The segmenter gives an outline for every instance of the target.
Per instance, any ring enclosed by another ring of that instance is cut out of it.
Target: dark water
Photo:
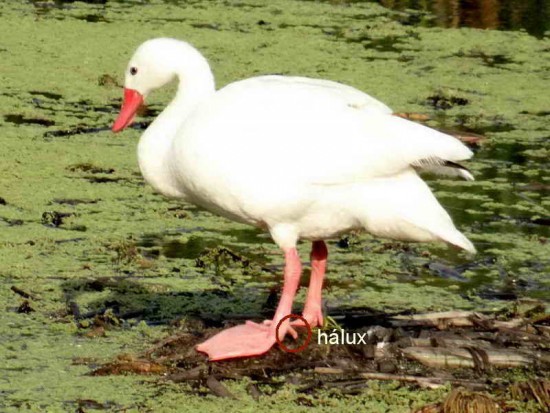
[[[485,29],[512,30],[518,30],[522,29],[539,38],[544,36],[545,32],[550,31],[550,0],[366,0],[369,2],[376,2],[388,8],[400,11],[412,10],[430,13],[430,15],[419,14],[411,19],[410,24],[419,24],[429,26],[435,26],[451,28],[466,27]],[[360,2],[365,0],[353,1]]]

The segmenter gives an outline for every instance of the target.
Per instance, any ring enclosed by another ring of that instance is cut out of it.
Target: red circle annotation
[[[277,324],[275,333],[276,335],[276,339],[277,343],[282,350],[289,353],[297,353],[305,350],[309,344],[312,338],[312,330],[310,325],[306,319],[303,316],[294,314],[288,314],[281,319]],[[283,322],[291,318],[298,319],[302,321],[307,330],[307,336],[303,344],[296,348],[290,348],[284,345],[281,339],[279,339],[279,330]]]

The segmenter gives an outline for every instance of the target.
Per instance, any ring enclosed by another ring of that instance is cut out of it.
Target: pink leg
[[[311,275],[310,282],[303,314],[304,317],[312,327],[321,326],[323,325],[323,317],[321,303],[323,281],[325,273],[328,251],[324,241],[315,241],[312,243],[311,258]]]
[[[197,351],[207,353],[211,361],[260,355],[268,351],[276,342],[275,334],[277,325],[282,318],[291,313],[293,301],[298,287],[301,273],[301,264],[296,247],[285,250],[284,284],[282,295],[273,320],[267,324],[259,324],[249,321],[244,324],[224,330],[196,347]],[[279,339],[283,339],[290,328],[289,321],[285,320],[279,330]]]

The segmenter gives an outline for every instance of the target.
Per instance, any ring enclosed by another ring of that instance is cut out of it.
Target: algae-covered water
[[[519,30],[485,30],[438,23],[438,9],[401,2],[369,2],[276,0],[208,1],[9,1],[0,3],[0,273],[0,403],[0,411],[138,411],[307,410],[291,384],[255,402],[245,393],[246,381],[228,383],[240,401],[195,396],[190,388],[135,376],[87,377],[90,368],[119,354],[139,352],[167,334],[172,321],[194,317],[223,320],[239,313],[261,320],[272,290],[280,285],[282,256],[266,235],[188,205],[164,199],[142,182],[134,151],[144,123],[115,137],[109,130],[120,106],[122,73],[134,48],[149,37],[168,36],[187,40],[200,49],[210,61],[219,86],[253,75],[275,73],[327,78],[353,85],[384,101],[397,112],[424,114],[430,127],[484,135],[473,147],[477,155],[468,165],[477,178],[472,182],[431,178],[430,185],[462,231],[475,243],[480,253],[473,258],[442,245],[406,244],[355,234],[329,243],[330,261],[325,299],[328,313],[365,307],[387,312],[462,309],[491,312],[511,308],[521,299],[550,300],[550,97],[550,40],[544,20],[531,19],[532,3],[543,4],[537,16],[549,14],[546,2],[530,2],[502,24],[483,27]],[[361,395],[344,397],[321,393],[311,401],[320,411],[359,410],[374,412],[402,412],[440,398],[443,390],[416,392],[392,385],[373,385]],[[106,311],[121,323],[100,335],[87,334],[89,319]],[[169,100],[174,88],[153,94],[140,122],[150,122]],[[515,2],[501,2],[500,17]],[[309,245],[299,246],[305,261]]]

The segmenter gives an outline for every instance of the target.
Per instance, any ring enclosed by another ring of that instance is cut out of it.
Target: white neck
[[[170,169],[170,160],[172,143],[180,127],[196,107],[214,94],[215,86],[213,75],[207,62],[197,51],[195,56],[178,66],[175,75],[179,82],[176,96],[141,136],[138,146],[138,158],[140,169],[146,181],[159,192],[166,196],[178,198],[185,198],[185,193],[179,188]]]

